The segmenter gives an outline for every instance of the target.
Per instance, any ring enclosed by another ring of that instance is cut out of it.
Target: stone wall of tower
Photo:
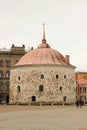
[[[37,102],[58,102],[63,101],[63,97],[66,96],[66,102],[74,102],[76,98],[76,89],[74,69],[73,67],[65,66],[30,66],[26,66],[24,67],[18,67],[11,70],[10,75],[11,75],[10,82],[10,103],[13,104],[18,102],[19,103],[27,103],[32,102],[32,96],[35,96],[36,99],[34,100]],[[39,86],[42,85],[43,85],[44,88],[43,91],[39,91]],[[18,90],[18,85],[20,88],[20,93]],[[41,75],[44,75],[44,77],[42,80]]]

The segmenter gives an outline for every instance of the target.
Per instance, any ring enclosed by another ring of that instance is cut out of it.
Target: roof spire
[[[43,22],[43,36],[42,43],[46,43],[45,34],[45,24]]]
[[[43,22],[43,39],[45,39],[45,24]]]

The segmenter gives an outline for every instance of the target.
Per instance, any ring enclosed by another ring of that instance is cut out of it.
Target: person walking
[[[76,103],[75,103],[77,107],[77,109],[80,104],[79,100],[76,100]]]
[[[80,107],[82,108],[83,105],[84,107],[84,103],[83,99],[80,99],[79,103],[80,101]]]

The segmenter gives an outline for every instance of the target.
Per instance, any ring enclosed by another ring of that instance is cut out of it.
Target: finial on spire
[[[45,24],[43,22],[43,36],[42,43],[46,43],[45,36]]]

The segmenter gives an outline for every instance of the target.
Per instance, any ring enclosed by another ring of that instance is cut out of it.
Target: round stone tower
[[[36,102],[54,102],[52,103],[61,102],[70,102],[68,103],[74,102],[76,98],[76,94],[75,87],[76,87],[75,80],[75,73],[74,75],[75,66],[71,65],[69,60],[69,56],[67,54],[65,57],[59,52],[51,48],[49,44],[47,44],[45,37],[45,29],[43,24],[43,37],[42,42],[37,48],[30,51],[23,56],[15,66],[11,69],[10,74],[10,104],[21,103],[21,104],[25,103]]]

